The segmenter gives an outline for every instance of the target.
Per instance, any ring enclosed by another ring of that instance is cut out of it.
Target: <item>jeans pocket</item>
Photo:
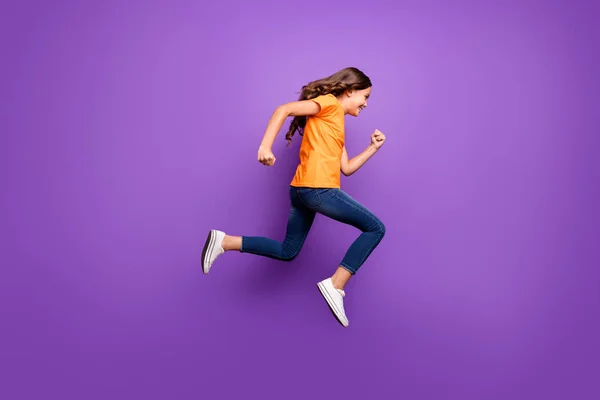
[[[304,205],[310,209],[317,210],[321,204],[321,197],[316,189],[310,188],[298,188],[296,189],[298,196]]]

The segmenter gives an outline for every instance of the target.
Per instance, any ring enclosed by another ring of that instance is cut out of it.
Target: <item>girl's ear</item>
[[[347,90],[346,93],[347,96],[350,97],[352,96],[353,92],[351,90]]]

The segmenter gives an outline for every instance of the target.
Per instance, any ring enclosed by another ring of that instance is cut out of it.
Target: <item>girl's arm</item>
[[[350,160],[348,160],[348,155],[345,146],[343,147],[343,151],[341,159],[341,171],[346,176],[350,176],[363,166],[378,150],[383,144],[385,140],[385,135],[378,130],[376,130],[371,136],[371,142],[367,148],[361,153]]]
[[[317,114],[320,110],[320,105],[311,100],[302,100],[300,101],[291,102],[281,105],[276,108],[269,121],[262,141],[260,147],[267,149],[271,149],[272,145],[286,118],[290,116],[308,116]]]
[[[346,176],[350,176],[363,166],[366,162],[369,159],[376,153],[378,149],[371,143],[363,152],[349,160],[348,159],[348,155],[345,147],[344,146],[341,161],[341,169],[342,173]]]

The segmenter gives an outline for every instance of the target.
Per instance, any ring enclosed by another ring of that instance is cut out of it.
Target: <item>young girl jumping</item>
[[[385,232],[384,224],[372,213],[340,189],[340,171],[346,176],[352,175],[372,156],[380,149],[385,140],[385,135],[377,129],[372,135],[370,145],[356,157],[349,159],[345,147],[344,119],[346,114],[357,117],[367,104],[371,91],[371,81],[365,74],[356,68],[351,67],[343,69],[328,77],[311,82],[303,87],[298,101],[286,103],[277,108],[270,119],[258,151],[258,161],[267,166],[273,166],[276,160],[272,152],[272,144],[287,117],[293,116],[286,138],[289,144],[296,130],[303,136],[299,154],[300,161],[290,185],[289,193],[292,207],[288,218],[286,235],[283,242],[266,237],[230,236],[219,230],[210,230],[202,254],[203,273],[208,274],[216,258],[225,252],[233,250],[262,256],[283,261],[291,261],[297,256],[303,245],[317,213],[358,228],[362,232],[349,248],[332,276],[317,283],[318,288],[337,320],[345,327],[350,325],[343,306],[344,288],[351,276],[355,274],[384,236]]]

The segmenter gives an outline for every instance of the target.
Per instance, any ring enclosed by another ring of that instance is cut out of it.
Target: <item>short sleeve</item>
[[[332,115],[338,105],[338,100],[331,93],[326,95],[321,95],[311,100],[320,105],[320,111],[315,115],[320,117]]]

